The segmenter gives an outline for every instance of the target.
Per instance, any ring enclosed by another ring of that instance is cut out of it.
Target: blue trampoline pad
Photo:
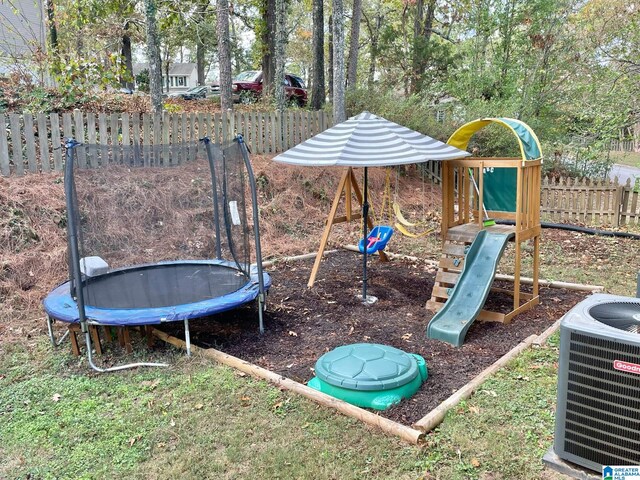
[[[253,266],[248,277],[237,268],[234,262],[222,260],[184,261],[165,262],[113,270],[102,275],[86,278],[83,284],[86,318],[92,324],[121,326],[153,324],[202,317],[232,309],[256,299],[259,293],[257,269]],[[70,283],[66,282],[53,290],[43,301],[45,312],[54,319],[71,323],[79,321],[78,307],[70,292]],[[265,290],[270,287],[271,280],[268,274],[263,273]]]

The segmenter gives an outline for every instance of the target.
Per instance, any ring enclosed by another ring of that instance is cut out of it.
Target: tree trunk
[[[333,31],[334,27],[333,24],[333,15],[329,15],[329,31],[328,48],[329,52],[328,65],[328,78],[329,98],[331,103],[333,103],[333,93],[334,95],[333,86],[333,77],[334,69],[333,52]]]
[[[353,7],[350,44],[348,68],[347,75],[347,85],[350,89],[356,87],[359,44],[359,40],[360,26],[362,14],[362,0],[354,0]]]
[[[221,107],[223,112],[233,109],[232,88],[231,60],[230,49],[229,22],[229,11],[228,0],[218,0],[217,5],[217,24],[218,52],[220,72],[220,89]]]
[[[416,0],[416,13],[414,25],[413,54],[411,88],[413,94],[421,91],[423,84],[423,77],[429,58],[428,49],[433,27],[433,23],[435,15],[436,0],[428,0],[426,16],[424,13],[424,4],[423,0]]]
[[[206,50],[204,34],[202,27],[206,20],[206,12],[209,4],[209,0],[199,2],[197,13],[196,50],[196,59],[197,79],[198,85],[205,85],[205,56]]]
[[[274,93],[277,111],[283,114],[286,108],[286,100],[284,84],[285,74],[285,50],[287,38],[286,31],[286,9],[285,0],[276,0],[276,29],[275,50]]]
[[[424,16],[424,0],[416,0],[415,5],[415,10],[413,34],[412,68],[411,75],[411,81],[412,89],[414,92],[418,90],[417,83],[421,73],[420,65],[421,66],[422,41],[421,43],[422,24]]]
[[[263,96],[271,96],[273,92],[275,73],[275,56],[276,8],[276,0],[263,0],[265,28],[262,35],[262,42],[264,50],[262,60],[262,72]]]
[[[165,77],[166,83],[166,92],[169,93],[171,85],[170,82],[170,66],[171,62],[170,51],[168,45],[167,47],[164,56]]]
[[[128,33],[129,27],[129,22],[127,22],[124,28],[125,34],[123,34],[121,41],[121,53],[124,60],[125,71],[123,76],[121,77],[120,82],[122,87],[133,89],[134,85],[133,80],[133,66],[132,55],[131,38]]]
[[[511,50],[513,43],[512,38],[516,25],[514,20],[516,7],[515,0],[511,0],[506,6],[507,11],[506,11],[504,27],[500,29],[502,34],[502,39],[500,48],[502,55],[502,63],[499,86],[499,96],[504,97],[504,86],[507,85],[507,77],[511,66]]]
[[[203,44],[199,41],[196,45],[196,59],[197,79],[197,83],[201,86],[205,84],[205,48]]]
[[[370,44],[370,62],[367,82],[370,89],[374,86],[376,69],[377,65],[378,49],[378,40],[377,36],[371,39]]]
[[[313,37],[312,41],[313,61],[312,76],[311,107],[314,111],[321,109],[325,101],[324,57],[324,17],[323,0],[313,0]]]
[[[157,7],[155,0],[145,0],[145,14],[147,26],[147,57],[149,65],[149,75],[151,99],[154,111],[158,113],[162,112],[163,107],[162,94],[162,79],[160,49],[160,44],[158,36],[157,21],[156,19]]]
[[[379,53],[379,37],[384,16],[378,11],[374,20],[375,24],[370,30],[370,63],[368,75],[368,84],[369,88],[373,88],[375,81],[375,76],[377,65],[377,60]]]
[[[334,124],[340,123],[346,120],[345,99],[345,70],[344,47],[344,9],[343,0],[333,0],[333,55],[334,59],[333,90],[333,106]]]
[[[47,18],[48,36],[50,51],[53,61],[54,66],[59,61],[58,54],[58,39],[57,28],[55,20],[55,9],[54,0],[45,0],[45,5]]]

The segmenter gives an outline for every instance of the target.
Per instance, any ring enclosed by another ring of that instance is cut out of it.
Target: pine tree
[[[228,0],[218,0],[217,5],[217,25],[218,47],[218,52],[220,72],[220,91],[221,107],[223,112],[229,110],[233,110],[231,62],[229,26],[229,11]]]

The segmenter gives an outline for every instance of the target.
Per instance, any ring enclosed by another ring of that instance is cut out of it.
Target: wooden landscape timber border
[[[283,116],[276,112],[178,113],[149,114],[145,113],[86,113],[76,109],[73,113],[40,113],[35,118],[30,114],[0,114],[0,124],[7,128],[0,128],[0,176],[20,175],[39,172],[62,171],[63,161],[60,146],[65,138],[71,137],[80,143],[101,145],[95,156],[95,166],[113,164],[129,164],[133,166],[160,166],[148,160],[161,157],[163,165],[177,164],[192,158],[192,144],[206,135],[215,143],[228,143],[236,133],[242,134],[249,149],[254,154],[273,154],[284,151],[323,131],[333,124],[332,115],[325,111],[288,110]],[[154,146],[171,144],[170,150],[165,148],[160,156]],[[135,159],[127,152],[140,152],[145,161]]]
[[[559,327],[561,321],[557,321],[540,335],[532,335],[520,343],[483,371],[411,426],[407,426],[318,391],[305,385],[241,359],[212,348],[204,349],[191,344],[191,351],[202,355],[207,358],[260,379],[266,380],[278,387],[301,395],[321,405],[332,408],[349,417],[354,418],[379,429],[384,433],[398,437],[412,444],[421,444],[424,440],[424,436],[439,425],[444,419],[447,413],[461,401],[469,398],[485,381],[532,345],[542,346]],[[186,342],[154,328],[151,333],[158,338],[176,347],[186,350]]]
[[[415,429],[373,413],[316,390],[268,370],[238,358],[212,348],[205,349],[192,345],[191,350],[217,362],[236,369],[257,378],[267,380],[279,388],[297,393],[319,404],[335,409],[348,416],[359,420],[371,426],[377,427],[386,433],[397,436],[410,443],[417,444],[423,440],[424,432]],[[172,345],[186,350],[185,342],[164,332],[154,329],[153,334],[160,339]]]
[[[539,335],[531,335],[521,342],[483,371],[411,426],[404,425],[320,392],[305,385],[241,359],[212,348],[206,349],[191,345],[191,350],[217,362],[238,370],[254,377],[266,380],[278,387],[301,395],[321,405],[332,408],[347,416],[357,419],[390,435],[396,436],[412,444],[422,444],[425,435],[439,425],[444,419],[447,413],[461,401],[470,397],[491,376],[531,346],[540,346],[545,344],[551,335],[559,329],[561,319],[557,321]],[[548,282],[550,287],[587,291],[603,291],[603,287],[599,286],[575,284],[562,282]],[[151,333],[158,338],[176,347],[186,350],[186,342],[154,328]],[[277,264],[314,258],[316,253],[312,253],[293,256],[263,262],[263,267]],[[390,258],[401,258],[418,261],[422,260],[437,267],[438,262],[410,256],[388,253]],[[350,251],[358,247],[348,245],[343,247]],[[324,251],[325,255],[337,252],[337,250]]]

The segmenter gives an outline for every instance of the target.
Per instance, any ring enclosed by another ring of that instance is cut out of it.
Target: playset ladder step
[[[461,243],[452,239],[448,235],[443,245],[442,254],[439,263],[431,298],[427,303],[426,308],[435,312],[441,308],[449,297],[448,291],[456,284],[464,265],[464,258],[466,250],[472,242],[465,241]]]

